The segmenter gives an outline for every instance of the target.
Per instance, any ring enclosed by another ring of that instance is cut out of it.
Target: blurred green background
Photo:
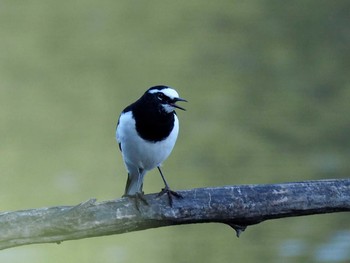
[[[350,1],[218,1],[205,3],[197,0],[179,1],[102,1],[0,0],[0,210],[4,211],[62,205],[74,205],[93,197],[100,201],[117,198],[123,194],[126,174],[115,138],[115,127],[120,111],[139,97],[152,85],[163,84],[173,86],[188,102],[186,112],[179,112],[180,134],[174,151],[164,165],[163,171],[173,189],[240,184],[254,184],[348,177],[350,169],[350,15]],[[64,242],[60,245],[52,244],[33,245],[0,251],[1,262],[273,262],[350,262],[350,234],[349,213],[332,214],[269,221],[250,227],[238,240],[228,226],[217,224],[190,225],[155,229],[120,235]],[[158,192],[163,185],[156,170],[146,175],[145,192]]]

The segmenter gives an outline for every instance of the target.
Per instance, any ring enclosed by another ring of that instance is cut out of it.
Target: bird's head
[[[176,90],[173,89],[167,86],[154,86],[146,91],[146,95],[147,94],[151,95],[154,100],[163,108],[165,112],[169,113],[174,112],[175,108],[183,110],[186,110],[180,106],[175,103],[178,102],[188,102],[184,99],[179,97],[179,95]]]

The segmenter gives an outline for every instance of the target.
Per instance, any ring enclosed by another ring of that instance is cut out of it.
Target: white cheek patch
[[[170,113],[174,111],[175,109],[176,108],[168,104],[162,104],[162,106],[167,113]]]

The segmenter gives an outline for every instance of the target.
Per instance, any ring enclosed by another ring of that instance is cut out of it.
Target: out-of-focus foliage
[[[126,173],[113,135],[119,112],[137,98],[149,87],[156,84],[165,84],[175,87],[188,102],[186,112],[179,112],[181,131],[174,152],[164,165],[165,175],[174,189],[232,184],[269,183],[315,179],[348,177],[350,168],[350,74],[350,3],[346,1],[220,1],[206,3],[192,0],[184,2],[152,1],[12,1],[0,1],[0,211],[78,203],[92,197],[102,200],[116,198],[122,195],[126,178]],[[349,240],[349,217],[346,213],[272,221],[248,229],[239,240],[226,226],[211,224],[158,229],[122,235],[67,242],[60,245],[35,245],[0,252],[1,262],[242,262],[346,262],[348,247],[340,254],[335,240]],[[156,192],[163,185],[156,171],[148,174],[145,183],[145,192]]]

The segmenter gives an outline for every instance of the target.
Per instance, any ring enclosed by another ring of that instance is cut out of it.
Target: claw
[[[172,198],[173,196],[179,199],[182,199],[183,197],[182,195],[176,192],[171,190],[169,187],[164,187],[166,188],[162,188],[161,192],[158,193],[157,197],[159,197],[165,194],[167,194],[170,207],[172,207],[173,203],[173,199]]]

